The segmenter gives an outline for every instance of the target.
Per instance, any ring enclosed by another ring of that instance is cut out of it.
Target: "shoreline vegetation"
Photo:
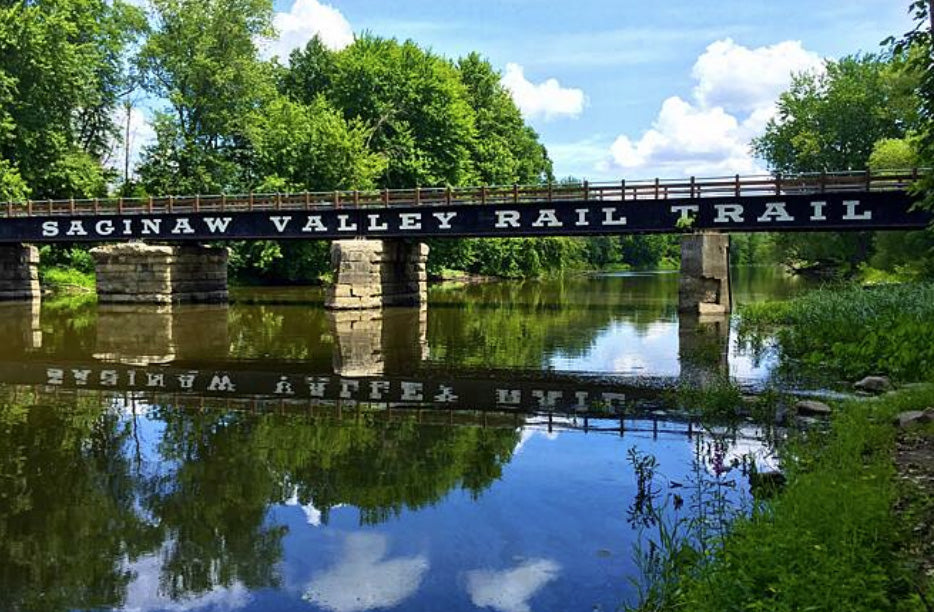
[[[693,612],[763,611],[930,612],[934,607],[934,423],[924,418],[908,425],[899,415],[934,407],[934,285],[919,283],[865,288],[854,286],[818,289],[787,301],[753,304],[740,309],[740,331],[747,339],[774,332],[782,367],[825,369],[851,380],[869,374],[891,376],[896,388],[875,397],[854,397],[830,402],[830,416],[799,427],[794,419],[777,445],[782,473],[750,476],[755,494],[749,514],[730,517],[729,528],[712,544],[691,533],[658,547],[646,577],[656,581],[643,589],[641,599],[631,611],[689,610]],[[722,419],[725,411],[713,401],[725,397],[732,406],[740,401],[739,394],[724,392],[694,394],[692,401],[712,404],[701,411]],[[765,476],[777,476],[767,496],[755,490]],[[771,428],[775,411],[752,411],[752,415]],[[759,402],[775,402],[775,397],[763,396]],[[668,525],[659,534],[675,531]]]

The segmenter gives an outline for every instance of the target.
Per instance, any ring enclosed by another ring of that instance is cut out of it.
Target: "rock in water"
[[[797,413],[801,415],[824,416],[830,415],[832,411],[831,407],[822,402],[811,400],[803,400],[795,403],[795,409]]]
[[[871,393],[881,393],[890,390],[892,387],[891,381],[888,377],[880,376],[868,376],[854,384],[855,389]]]

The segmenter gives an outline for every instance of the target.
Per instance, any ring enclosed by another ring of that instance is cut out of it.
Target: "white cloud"
[[[775,115],[774,104],[780,93],[789,87],[793,73],[821,70],[823,62],[819,56],[804,49],[799,41],[787,41],[769,46],[749,49],[727,38],[710,44],[694,65],[691,76],[696,80],[691,101],[675,96],[665,100],[653,125],[638,138],[620,135],[610,147],[610,167],[647,176],[709,176],[765,172],[764,168],[752,155],[748,142],[763,131],[768,120]]]
[[[372,609],[396,607],[417,591],[429,566],[428,559],[420,555],[412,557],[385,559],[388,543],[386,536],[372,533],[354,533],[347,537],[342,555],[337,564],[311,581],[306,590],[304,598],[318,606],[334,612],[361,612]]]
[[[513,569],[500,571],[484,570],[475,570],[467,573],[467,590],[473,604],[478,607],[488,607],[501,612],[530,612],[529,600],[544,586],[557,578],[561,568],[556,562],[546,559],[528,559]]]
[[[552,78],[538,84],[533,83],[526,78],[523,67],[515,63],[508,63],[501,81],[502,85],[510,92],[515,102],[527,119],[541,118],[549,120],[559,117],[577,117],[582,113],[586,102],[584,92],[579,89],[562,87],[556,79]]]
[[[354,35],[350,24],[340,11],[331,5],[313,0],[295,0],[289,12],[276,12],[273,19],[274,26],[278,34],[278,38],[270,42],[266,52],[269,57],[277,56],[286,61],[292,49],[304,47],[316,34],[325,46],[333,50],[339,50],[353,43]]]

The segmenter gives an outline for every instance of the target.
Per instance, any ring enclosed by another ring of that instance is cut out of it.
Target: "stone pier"
[[[91,253],[94,258],[98,299],[102,303],[137,304],[222,303],[228,300],[227,277],[227,251],[223,248],[198,246],[156,246],[139,243],[125,243],[94,248]]]
[[[428,246],[421,243],[411,243],[401,240],[375,240],[356,239],[335,241],[331,244],[331,263],[335,274],[334,285],[328,290],[325,307],[336,310],[355,310],[380,308],[386,306],[417,306],[426,302],[427,294],[427,263]]]
[[[729,262],[729,236],[725,234],[709,233],[699,233],[682,237],[681,246],[681,262],[679,292],[679,311],[701,314],[721,314],[730,312],[732,308],[731,298]]]
[[[327,313],[334,344],[333,365],[334,374],[350,377],[364,377],[388,375],[399,376],[409,374],[428,356],[427,329],[427,307],[416,308],[333,310]]]
[[[39,300],[41,296],[38,274],[39,257],[37,248],[33,246],[20,244],[11,244],[9,245],[0,245],[0,301],[30,301]]]

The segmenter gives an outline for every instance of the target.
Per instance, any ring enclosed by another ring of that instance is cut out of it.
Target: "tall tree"
[[[144,185],[152,191],[201,193],[243,189],[257,181],[249,166],[249,149],[246,135],[248,118],[274,93],[272,67],[259,59],[256,41],[272,34],[272,0],[152,0],[154,26],[139,55],[138,64],[147,92],[166,100],[172,110],[158,116],[156,123],[157,142],[145,152],[139,172]]]
[[[126,49],[145,27],[145,18],[140,10],[119,0],[42,0],[34,2],[9,2],[0,7],[0,196],[21,198],[27,185],[33,198],[101,195],[106,191],[109,174],[104,165],[117,134],[113,116],[119,98],[129,86],[125,60]]]
[[[900,56],[861,55],[827,62],[825,72],[796,75],[789,91],[779,96],[777,117],[769,122],[763,135],[753,141],[753,150],[766,161],[773,170],[785,173],[866,170],[875,143],[882,139],[902,137],[919,123],[913,93],[914,77]],[[811,271],[823,274],[850,274],[872,255],[874,234],[864,233],[806,234],[781,233],[773,237],[774,250],[782,262],[800,271]]]

